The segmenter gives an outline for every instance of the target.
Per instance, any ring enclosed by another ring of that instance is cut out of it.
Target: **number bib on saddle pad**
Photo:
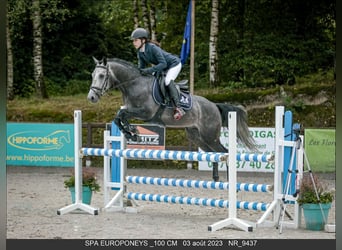
[[[163,95],[160,88],[159,82],[155,78],[153,85],[153,89],[152,93],[153,97],[154,100],[157,104],[166,106],[169,108],[173,108],[172,102],[168,101],[165,104],[165,101]],[[185,110],[190,110],[192,107],[192,98],[191,94],[187,93],[185,93],[181,91],[180,94],[180,101],[181,107]]]

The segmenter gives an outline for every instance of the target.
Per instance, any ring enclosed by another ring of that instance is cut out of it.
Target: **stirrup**
[[[174,117],[175,120],[180,120],[185,113],[185,111],[181,108],[177,108],[179,107],[175,108],[173,117]]]

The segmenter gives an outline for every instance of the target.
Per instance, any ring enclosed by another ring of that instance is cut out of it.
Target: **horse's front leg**
[[[138,139],[138,131],[136,128],[136,126],[132,125],[128,122],[128,114],[126,110],[127,109],[120,109],[114,119],[115,124],[117,125],[121,132],[125,135],[126,139],[130,139],[134,141],[137,141]]]

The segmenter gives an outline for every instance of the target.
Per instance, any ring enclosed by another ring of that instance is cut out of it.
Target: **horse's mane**
[[[109,58],[108,57],[107,62],[115,62],[123,65],[127,67],[132,70],[134,70],[138,72],[139,72],[139,71],[138,67],[134,64],[128,61],[122,59],[116,58]]]

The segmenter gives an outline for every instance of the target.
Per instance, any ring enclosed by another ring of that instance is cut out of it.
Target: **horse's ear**
[[[105,56],[104,58],[103,56],[102,61],[104,65],[105,67],[107,63],[107,58]]]
[[[96,64],[100,63],[99,62],[94,56],[92,57],[95,63]]]

